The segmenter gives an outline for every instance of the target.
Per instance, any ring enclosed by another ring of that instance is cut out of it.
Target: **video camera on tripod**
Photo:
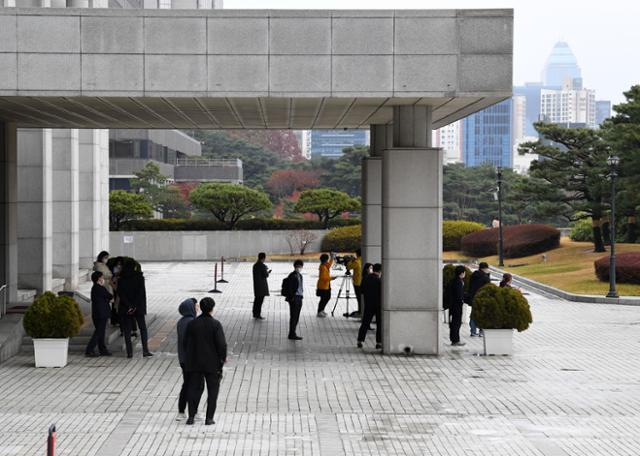
[[[335,261],[338,265],[342,265],[345,266],[351,262],[352,261],[356,259],[356,257],[349,255],[340,256],[336,255],[335,257]]]

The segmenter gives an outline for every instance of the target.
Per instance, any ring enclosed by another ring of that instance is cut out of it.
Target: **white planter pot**
[[[513,329],[483,329],[484,355],[513,355]]]
[[[69,339],[55,338],[43,338],[41,339],[33,339],[34,346],[35,362],[35,367],[63,367],[67,365],[68,355],[68,349]]]

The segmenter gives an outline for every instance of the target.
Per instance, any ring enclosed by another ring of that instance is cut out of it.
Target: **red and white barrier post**
[[[47,456],[55,456],[56,431],[56,429],[55,424],[52,424],[49,428],[48,432],[47,445]]]

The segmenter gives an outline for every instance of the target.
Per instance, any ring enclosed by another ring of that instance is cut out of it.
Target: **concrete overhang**
[[[434,128],[440,127],[512,96],[513,10],[277,11],[273,10],[133,10],[100,9],[0,8],[0,120],[16,122],[21,127],[96,128],[202,128],[210,129],[267,128],[359,128],[391,122],[394,105],[433,105]]]

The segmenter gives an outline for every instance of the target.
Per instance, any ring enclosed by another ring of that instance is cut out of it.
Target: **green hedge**
[[[593,237],[592,218],[587,218],[585,219],[581,219],[577,221],[571,223],[571,228],[570,239],[574,241],[583,242],[593,242]]]
[[[33,338],[68,338],[77,335],[84,321],[83,315],[76,301],[68,296],[57,296],[51,292],[47,292],[37,297],[27,310],[23,319],[23,326],[27,334]]]
[[[461,241],[464,236],[485,229],[485,226],[479,223],[467,221],[460,220],[456,221],[443,221],[443,251],[457,251],[461,249]]]
[[[325,252],[353,252],[361,246],[361,225],[355,225],[346,227],[336,228],[332,230],[324,236],[321,246],[321,250]]]
[[[529,305],[526,298],[517,289],[509,287],[499,287],[493,284],[487,284],[481,288],[476,294],[474,298],[472,310],[470,318],[475,321],[478,327],[484,329],[515,329],[521,332],[527,329],[532,322],[532,317]]]
[[[225,225],[215,220],[189,219],[154,219],[152,220],[137,220],[128,222],[123,226],[122,230],[129,231],[224,231],[228,229]],[[322,225],[319,221],[300,219],[279,219],[253,218],[239,221],[235,229],[244,231],[263,230],[288,230],[305,229],[309,230],[316,229],[323,229]],[[329,224],[333,227],[360,225],[360,220],[356,219],[338,219]]]

